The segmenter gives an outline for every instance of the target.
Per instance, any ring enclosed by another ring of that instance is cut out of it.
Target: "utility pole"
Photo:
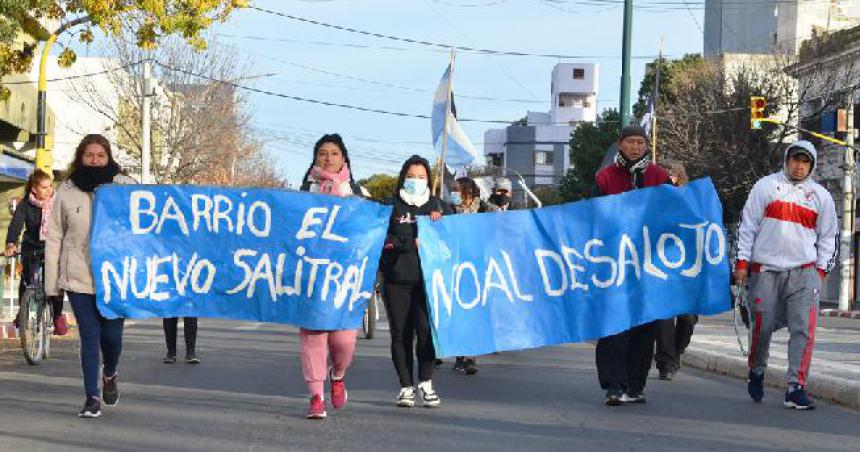
[[[146,184],[151,183],[151,99],[154,89],[151,75],[152,71],[152,64],[150,60],[144,60],[143,65],[142,95],[141,126],[141,183]]]
[[[633,0],[625,0],[624,5],[623,28],[622,63],[622,67],[620,107],[621,128],[630,124],[630,90],[631,78],[630,74],[631,56],[632,26]]]
[[[843,183],[842,229],[840,235],[840,268],[841,272],[839,296],[839,310],[846,311],[851,308],[851,295],[854,281],[853,258],[854,215],[856,162],[854,156],[854,114],[853,110],[854,100],[854,93],[852,89],[848,94],[846,110],[847,135],[845,141],[848,147],[845,152],[845,159]]]

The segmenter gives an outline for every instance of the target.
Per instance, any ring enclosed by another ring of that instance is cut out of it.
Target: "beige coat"
[[[57,190],[51,217],[49,221],[45,255],[45,287],[47,295],[58,295],[60,290],[88,294],[96,294],[91,266],[90,239],[93,194],[82,191],[69,180],[65,180]],[[127,176],[117,175],[114,179],[115,184],[132,184],[136,182]]]

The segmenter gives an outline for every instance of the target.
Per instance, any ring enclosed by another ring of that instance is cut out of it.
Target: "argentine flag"
[[[442,156],[442,138],[446,115],[448,119],[446,148],[444,156],[445,163],[453,170],[460,169],[469,164],[474,163],[477,158],[478,154],[473,145],[459,125],[457,119],[453,93],[453,86],[450,82],[452,66],[449,64],[440,82],[434,98],[431,119],[431,125],[432,141],[437,154]],[[446,112],[449,89],[451,90],[450,97],[450,105]]]

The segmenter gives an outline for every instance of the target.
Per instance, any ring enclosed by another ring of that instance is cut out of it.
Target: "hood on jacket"
[[[807,176],[804,180],[798,182],[804,182],[812,176],[817,165],[817,152],[813,144],[808,141],[800,140],[789,145],[784,151],[783,170],[784,175],[790,180],[790,177],[787,166],[789,157],[794,149],[800,148],[811,157],[812,162],[809,174]]]
[[[418,155],[414,155],[407,159],[401,168],[396,188],[395,187],[394,196],[398,196],[399,191],[403,188],[406,177],[409,167],[416,165],[421,165],[425,167],[428,177],[428,190],[431,176],[431,169],[428,161],[424,158]]]

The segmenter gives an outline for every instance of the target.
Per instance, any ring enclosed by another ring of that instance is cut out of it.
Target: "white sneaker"
[[[440,400],[438,396],[432,386],[432,382],[429,380],[418,384],[418,388],[422,396],[423,406],[431,408],[440,406]]]
[[[397,406],[402,407],[413,407],[415,403],[414,400],[414,388],[410,386],[408,387],[404,387],[401,389],[397,398]]]

